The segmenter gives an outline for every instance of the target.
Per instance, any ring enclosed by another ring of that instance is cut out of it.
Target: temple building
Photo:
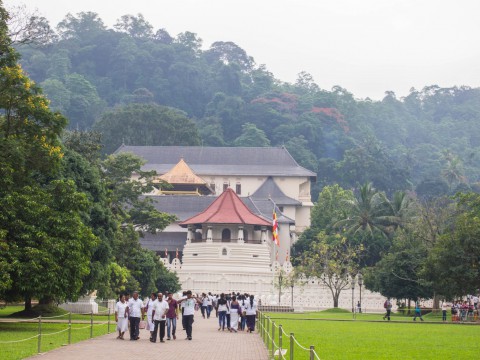
[[[268,294],[271,288],[272,276],[272,267],[271,254],[274,248],[274,243],[270,240],[272,223],[251,211],[232,189],[227,189],[218,197],[203,211],[180,223],[182,227],[187,228],[187,237],[184,249],[181,269],[177,270],[181,283],[187,288],[197,292],[208,290],[217,292],[222,291],[245,291],[258,294]]]
[[[271,224],[273,212],[278,216],[280,247],[270,254],[270,261],[278,260],[281,264],[287,258],[289,249],[303,230],[310,225],[310,210],[313,205],[310,195],[311,182],[316,180],[316,173],[299,166],[284,147],[269,148],[241,147],[198,147],[176,146],[130,146],[122,145],[115,153],[130,152],[146,160],[142,170],[155,170],[158,174],[156,191],[149,194],[158,210],[176,215],[178,220],[157,234],[145,234],[141,241],[142,246],[155,251],[163,257],[182,259],[187,237],[187,229],[181,226],[182,222],[206,209],[219,196],[229,188],[236,194],[252,213],[266,220]]]

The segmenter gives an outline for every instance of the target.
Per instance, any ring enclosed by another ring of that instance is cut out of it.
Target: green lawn
[[[38,321],[32,322],[21,321],[13,323],[0,323],[0,358],[3,360],[11,360],[22,359],[37,353],[38,345]],[[60,309],[54,309],[49,313],[41,318],[46,321],[42,322],[41,352],[45,352],[66,344],[68,344],[68,313]],[[73,343],[90,338],[90,326],[89,328],[90,315],[72,314],[71,317],[72,321],[87,321],[87,323],[79,324],[72,324],[71,339],[71,343]],[[15,317],[15,313],[23,310],[23,306],[8,306],[0,309],[0,318],[6,319]],[[106,334],[108,328],[106,324],[95,324],[93,327],[93,336],[97,336]],[[109,319],[107,315],[102,314],[93,316],[94,322],[105,322]],[[115,325],[114,316],[109,317],[111,321],[110,330],[115,332]],[[32,337],[34,338],[24,341],[18,341]],[[47,321],[59,321],[55,323],[44,322]],[[12,343],[6,343],[4,342],[16,341]],[[61,333],[53,334],[57,332]]]
[[[12,314],[22,311],[25,308],[22,306],[18,306],[12,305],[14,306],[7,306],[0,309],[0,318],[7,318],[12,317]],[[106,308],[99,307],[99,314],[93,316],[94,321],[107,321],[108,317],[108,312],[106,312]],[[56,309],[58,310],[50,315],[55,317],[51,320],[55,319],[60,320],[68,320],[68,312],[61,309]],[[74,320],[90,320],[90,314],[72,314],[71,319]],[[114,314],[111,314],[110,320],[114,319]],[[50,314],[42,318],[46,318],[45,319],[49,318]],[[65,316],[58,316],[63,314]]]
[[[396,321],[374,322],[360,320],[381,320],[382,315],[373,315],[369,314],[358,316],[356,321],[334,321],[338,320],[347,320],[351,314],[330,312],[307,313],[305,314],[290,314],[270,313],[269,315],[278,325],[282,325],[287,334],[293,332],[300,344],[307,348],[311,345],[315,346],[317,353],[322,360],[344,359],[445,359],[465,359],[478,358],[480,353],[480,326],[461,325],[448,323],[444,324],[438,323],[437,317],[431,316],[435,323],[414,323],[411,317],[394,316]],[[307,352],[295,346],[294,352],[296,360],[309,359]],[[284,337],[283,341],[284,347],[288,348],[289,340]],[[407,320],[409,323],[402,323],[397,320]],[[275,340],[278,344],[278,329]],[[319,320],[298,320],[307,318]]]
[[[38,341],[37,337],[26,341],[6,344],[1,342],[10,341],[16,341],[34,336],[38,334],[38,324],[34,323],[0,323],[0,351],[2,360],[11,360],[22,359],[37,353]],[[45,352],[69,343],[68,342],[68,324],[54,324],[42,323],[41,352]],[[90,327],[85,328],[89,324],[72,324],[71,341],[73,343],[90,338]],[[107,333],[107,325],[94,325],[93,330],[93,336],[99,336]],[[115,332],[115,324],[113,321],[109,329]],[[63,330],[67,330],[55,335],[47,335]]]

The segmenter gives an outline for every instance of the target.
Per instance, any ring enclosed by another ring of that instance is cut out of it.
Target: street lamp
[[[355,277],[353,276],[351,276],[351,281],[352,297],[352,313],[356,312],[355,311],[354,306],[354,295],[355,281]]]
[[[362,290],[363,280],[363,276],[360,272],[358,275],[358,284],[360,288],[360,296],[359,305],[360,303],[359,310],[360,314],[362,311]]]

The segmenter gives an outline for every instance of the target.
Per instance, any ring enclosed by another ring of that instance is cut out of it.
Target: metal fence
[[[287,334],[284,330],[281,324],[277,325],[271,318],[259,310],[258,320],[258,326],[257,328],[260,335],[267,348],[271,359],[294,360],[295,356],[297,350],[305,352],[308,354],[310,360],[320,360],[319,354],[318,356],[313,345],[306,347],[299,343],[295,337],[294,333]]]
[[[107,328],[106,334],[111,333],[111,327],[112,323],[111,318],[112,312],[108,309],[97,312],[97,315],[107,315],[107,321],[94,321],[95,316],[93,312],[73,315],[84,315],[89,316],[89,320],[72,320],[72,312],[55,316],[39,316],[35,318],[18,320],[18,319],[6,321],[5,324],[34,323],[38,323],[37,334],[22,339],[6,341],[0,341],[0,345],[11,345],[19,343],[23,343],[29,341],[37,341],[37,353],[41,354],[42,348],[42,342],[45,338],[51,346],[53,340],[50,337],[58,334],[65,333],[65,337],[57,337],[54,339],[58,342],[58,346],[66,345],[66,344],[70,345],[72,341],[72,331],[76,331],[89,329],[90,331],[89,337],[94,338],[94,327],[106,326]],[[42,327],[46,324],[53,324],[65,324],[65,328],[61,330],[52,332],[45,331]],[[86,326],[76,327],[71,325],[82,324]],[[113,321],[113,325],[115,325],[115,321]]]

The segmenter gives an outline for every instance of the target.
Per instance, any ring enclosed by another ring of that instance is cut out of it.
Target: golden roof
[[[158,178],[170,184],[183,184],[202,185],[206,185],[206,182],[201,178],[195,174],[185,161],[181,157],[181,160],[172,168],[166,173]]]

